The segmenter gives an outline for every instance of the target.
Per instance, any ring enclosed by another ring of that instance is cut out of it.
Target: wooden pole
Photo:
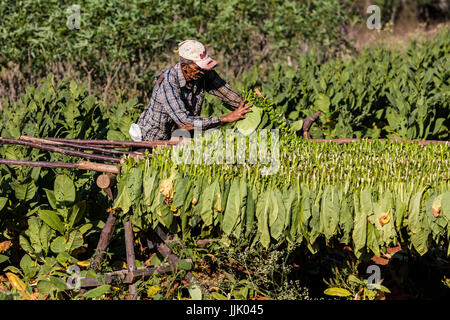
[[[37,148],[43,150],[59,153],[72,156],[96,160],[120,163],[122,159],[113,157],[86,153],[81,151],[77,151],[69,150],[48,145],[44,145],[22,140],[17,139],[13,139],[0,137],[0,144],[11,144],[28,146],[33,148]]]
[[[106,223],[101,232],[99,240],[92,261],[91,259],[90,267],[95,270],[97,270],[100,268],[100,264],[103,260],[105,255],[105,251],[110,243],[115,228],[114,224],[116,219],[115,214],[113,210],[111,210],[108,216]]]
[[[56,141],[40,138],[31,137],[27,136],[21,136],[21,140],[33,142],[39,144],[43,144],[67,147],[69,147],[81,150],[90,150],[108,154],[129,155],[142,155],[142,152],[134,152],[117,150],[104,148],[88,145],[82,145],[70,142]]]
[[[99,269],[100,265],[104,258],[105,252],[110,243],[115,227],[115,223],[116,219],[114,210],[109,210],[109,214],[106,222],[101,232],[100,236],[95,253],[91,261],[90,265],[92,269],[97,270]],[[106,191],[111,200],[114,200],[111,189],[116,180],[115,178],[116,176],[110,173],[106,173],[108,174],[103,174],[98,177],[96,182],[99,187]]]
[[[423,146],[429,144],[433,144],[450,145],[449,141],[427,140],[412,140],[392,139],[368,139],[366,140],[370,142],[379,141],[384,141],[388,140],[391,142],[398,142],[417,143]],[[343,138],[339,139],[307,139],[307,141],[320,143],[323,142],[332,142],[340,144],[345,144],[353,142],[358,142],[366,139],[346,138]]]
[[[124,225],[126,250],[127,268],[128,272],[126,277],[124,281],[126,283],[130,283],[129,288],[129,300],[137,300],[137,293],[135,284],[133,283],[135,279],[136,265],[135,260],[134,243],[132,225],[130,221],[126,221]]]
[[[81,161],[77,163],[57,162],[34,161],[14,160],[4,159],[0,158],[0,164],[4,164],[10,166],[24,166],[39,167],[58,168],[79,169],[84,170],[88,170],[102,172],[107,172],[117,174],[118,172],[118,167],[114,165],[111,165],[100,163],[84,161]]]
[[[70,142],[78,144],[89,145],[104,145],[118,147],[135,147],[148,148],[152,148],[160,146],[171,146],[179,144],[183,139],[164,140],[156,141],[145,141],[139,142],[129,141],[107,140],[85,140],[77,139],[55,138],[44,138],[47,140],[67,142]]]
[[[132,225],[130,221],[126,221],[124,225],[125,236],[126,254],[127,264],[127,268],[129,272],[129,275],[126,280],[129,280],[129,283],[131,283],[133,279],[133,273],[136,269],[135,259],[134,246],[133,233],[132,229]]]

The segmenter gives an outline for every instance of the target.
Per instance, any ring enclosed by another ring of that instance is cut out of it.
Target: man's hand
[[[245,114],[252,111],[250,108],[253,104],[245,105],[245,102],[248,100],[243,100],[238,108],[232,112],[226,115],[220,117],[221,122],[224,123],[228,123],[237,121],[246,118]]]

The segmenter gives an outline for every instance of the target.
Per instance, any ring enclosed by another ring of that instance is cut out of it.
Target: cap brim
[[[209,57],[203,60],[197,61],[194,62],[200,67],[200,68],[206,70],[210,70],[216,66],[217,65],[217,61],[213,60],[213,59]]]

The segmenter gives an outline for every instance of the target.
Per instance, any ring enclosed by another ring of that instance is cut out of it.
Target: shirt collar
[[[181,87],[186,87],[186,80],[182,72],[181,68],[180,63],[177,63],[174,67],[176,71],[176,75],[177,74],[180,86]]]

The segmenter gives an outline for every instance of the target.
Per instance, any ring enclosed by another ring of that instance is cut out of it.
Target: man
[[[245,114],[251,111],[251,104],[245,106],[245,100],[226,83],[213,69],[217,65],[216,61],[209,57],[204,46],[200,42],[193,40],[187,40],[180,43],[178,51],[180,61],[172,68],[163,72],[157,77],[150,102],[137,121],[137,125],[133,124],[130,129],[130,135],[134,141],[170,140],[172,132],[179,128],[189,130],[194,129],[194,125],[201,124],[203,130],[216,127],[222,123],[229,123],[245,118]],[[200,114],[205,92],[215,95],[223,101],[232,112],[223,116],[217,117],[201,118]]]

